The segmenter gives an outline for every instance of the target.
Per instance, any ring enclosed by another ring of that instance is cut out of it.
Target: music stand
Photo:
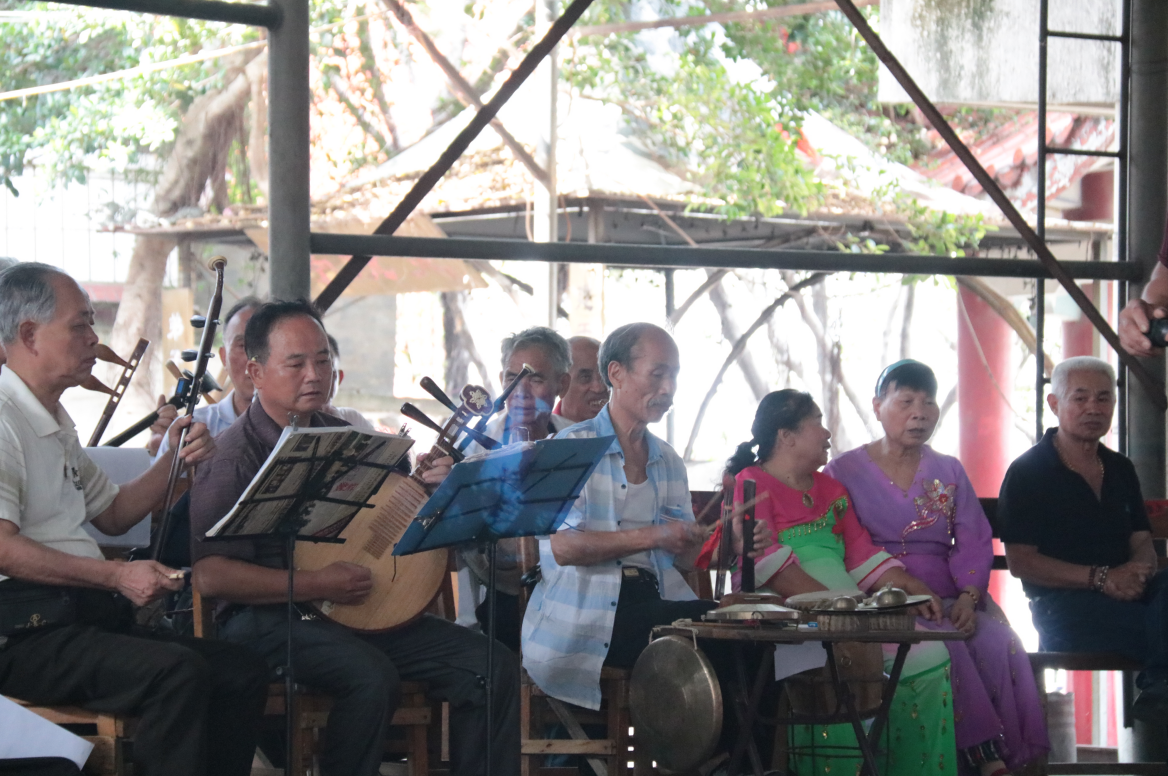
[[[292,774],[294,727],[293,621],[298,615],[294,600],[295,546],[297,541],[344,543],[338,536],[361,509],[374,506],[369,501],[414,442],[408,438],[358,431],[350,427],[300,428],[286,427],[272,452],[232,510],[206,533],[205,541],[220,541],[248,539],[258,542],[282,542],[287,566],[287,599],[286,662],[283,670],[286,720],[285,773]]]
[[[498,539],[549,535],[557,531],[603,455],[610,449],[616,437],[610,436],[582,439],[548,439],[514,444],[466,459],[454,466],[448,476],[422,508],[392,552],[397,556],[466,544],[486,544],[488,560],[488,633],[486,689],[487,717],[486,774],[490,776],[493,769],[493,681],[495,613],[496,553]]]

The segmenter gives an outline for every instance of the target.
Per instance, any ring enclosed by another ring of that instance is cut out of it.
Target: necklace
[[[780,474],[772,471],[768,471],[764,465],[758,467],[794,491],[798,491],[802,493],[802,503],[809,509],[815,506],[815,499],[811,498],[811,493],[815,486],[815,477],[812,473],[811,483],[811,487],[805,490],[787,480],[794,477],[787,478],[786,474]]]
[[[1056,441],[1054,445],[1057,454],[1060,460],[1066,468],[1077,474],[1085,479],[1087,477],[1072,465],[1066,457]],[[1101,482],[1105,475],[1105,468],[1101,457],[1096,450],[1096,461],[1098,468]]]

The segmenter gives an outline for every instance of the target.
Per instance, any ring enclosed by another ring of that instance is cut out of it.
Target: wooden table
[[[758,716],[758,707],[769,678],[773,677],[773,653],[776,645],[805,643],[811,641],[822,643],[827,653],[827,663],[836,697],[842,699],[847,717],[853,728],[864,763],[861,773],[878,776],[874,747],[886,723],[893,696],[911,645],[923,642],[966,640],[968,635],[955,631],[911,630],[848,631],[823,631],[813,628],[780,627],[759,622],[712,623],[681,620],[670,625],[653,628],[653,637],[673,635],[695,639],[706,639],[735,642],[738,650],[737,676],[731,680],[736,697],[732,704],[740,722],[739,737],[731,754],[729,773],[735,776],[744,755],[750,758],[753,776],[762,776],[764,771],[752,731]],[[848,684],[841,680],[833,646],[840,642],[891,644],[899,645],[892,668],[882,690],[881,701],[867,733],[863,729],[862,719]],[[748,685],[745,669],[744,647],[751,644],[764,645],[765,653],[752,684]]]

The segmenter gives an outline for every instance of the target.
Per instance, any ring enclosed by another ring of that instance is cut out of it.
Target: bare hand
[[[359,604],[368,596],[373,586],[372,574],[368,568],[359,565],[341,561],[337,561],[315,572],[310,572],[312,585],[316,593],[314,597],[340,604]]]
[[[423,482],[430,486],[436,486],[442,483],[449,474],[454,465],[454,461],[452,457],[447,455],[435,459],[430,463],[430,467],[422,475]],[[429,460],[428,456],[421,458],[422,461]]]
[[[1159,350],[1153,347],[1147,335],[1152,320],[1168,317],[1168,309],[1152,305],[1140,298],[1130,300],[1120,314],[1118,333],[1122,346],[1133,355],[1148,357],[1155,355]]]
[[[210,459],[215,453],[215,444],[204,423],[192,422],[191,416],[185,416],[174,421],[169,427],[168,434],[171,449],[177,449],[180,435],[183,428],[190,427],[185,444],[178,454],[187,468]]]
[[[675,556],[683,556],[705,540],[707,534],[706,530],[693,521],[670,520],[652,528],[658,534],[653,546]]]
[[[177,417],[178,412],[176,407],[168,403],[165,396],[160,395],[158,402],[158,418],[150,428],[150,437],[147,443],[147,449],[151,456],[156,455],[163,439],[166,435],[168,429]]]
[[[183,586],[183,579],[171,579],[168,575],[180,573],[176,570],[154,561],[134,561],[123,563],[116,563],[117,570],[115,580],[116,590],[138,606],[143,606],[161,597],[167,593],[180,590]]]
[[[774,542],[774,536],[766,521],[754,520],[753,541],[752,550],[750,557],[757,559],[764,554],[764,550]],[[736,515],[731,519],[734,553],[742,555],[743,543],[742,529],[744,521],[742,515]]]
[[[1114,599],[1124,601],[1135,601],[1142,598],[1148,580],[1154,571],[1147,564],[1135,561],[1130,562],[1110,569],[1103,590],[1104,594]]]
[[[893,568],[881,576],[873,589],[878,589],[886,585],[890,584],[903,590],[909,595],[930,595],[930,600],[915,607],[915,613],[919,616],[938,623],[942,622],[943,612],[941,601],[925,583],[907,573],[903,568]]]
[[[949,619],[955,629],[968,635],[972,635],[976,630],[977,613],[971,598],[966,595],[961,595],[952,606],[949,613]]]

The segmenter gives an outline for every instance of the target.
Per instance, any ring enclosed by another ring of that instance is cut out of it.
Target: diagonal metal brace
[[[466,106],[482,110],[484,105],[473,87],[441,52],[431,38],[420,28],[407,8],[398,0],[382,0],[407,30],[426,51],[434,63],[443,71],[455,96]],[[549,186],[549,175],[534,159],[530,154],[504,126],[498,118],[491,120],[492,127],[516,157],[542,185]]]
[[[1168,400],[1162,383],[1151,375],[1139,360],[1123,348],[1114,330],[1041,239],[966,145],[962,142],[953,129],[867,22],[852,0],[836,0],[839,9],[851,22],[870,47],[982,187],[1025,241],[1054,279],[1058,281],[1117,354],[1120,360],[1140,382],[1151,400],[1162,412],[1168,409]]]
[[[506,81],[427,171],[419,179],[386,219],[374,230],[373,235],[392,235],[465,151],[473,141],[496,116],[499,110],[535,70],[543,59],[548,55],[591,4],[593,0],[574,0],[548,31],[513,71]],[[368,255],[354,255],[340,270],[313,303],[321,313],[326,311],[372,258]]]

